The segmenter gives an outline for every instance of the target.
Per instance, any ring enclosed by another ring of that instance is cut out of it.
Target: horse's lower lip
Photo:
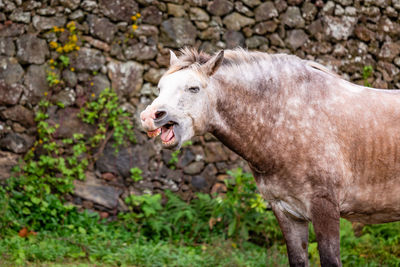
[[[162,144],[168,146],[174,144],[176,139],[174,136],[172,139],[166,142],[162,141]]]

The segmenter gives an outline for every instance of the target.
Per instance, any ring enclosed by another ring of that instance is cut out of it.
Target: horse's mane
[[[322,65],[312,61],[304,60],[292,55],[282,54],[271,54],[255,51],[248,51],[242,48],[237,48],[232,50],[224,50],[224,58],[222,66],[237,66],[246,63],[257,62],[263,60],[269,60],[286,61],[299,62],[312,68],[323,72],[327,74],[338,77],[340,76]],[[178,61],[168,69],[169,74],[189,67],[195,69],[199,69],[201,65],[207,62],[212,56],[202,51],[199,51],[194,48],[184,48],[180,50],[181,54]]]

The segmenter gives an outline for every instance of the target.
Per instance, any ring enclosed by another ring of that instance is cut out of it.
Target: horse
[[[400,220],[400,90],[373,89],[350,83],[318,63],[301,59],[292,55],[251,52],[241,49],[227,50],[211,55],[191,49],[183,49],[179,58],[171,51],[170,66],[158,83],[159,95],[140,115],[141,124],[150,137],[161,135],[163,147],[175,149],[194,136],[210,132],[225,145],[247,161],[263,198],[270,203],[285,238],[290,266],[308,266],[308,226],[311,222],[315,231],[322,266],[341,266],[340,251],[339,222],[340,218],[369,224],[390,222]]]

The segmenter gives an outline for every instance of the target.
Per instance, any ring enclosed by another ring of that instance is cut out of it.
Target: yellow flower
[[[52,60],[51,58],[49,61],[50,64],[53,64],[54,62],[53,58]]]
[[[132,24],[132,29],[135,30],[139,27],[135,24],[133,26]]]
[[[76,28],[75,22],[73,21],[72,21],[67,24],[67,28],[71,31],[74,31]]]
[[[76,44],[72,43],[67,43],[64,47],[64,51],[67,52],[74,51],[72,50],[76,49]],[[79,50],[78,48],[77,50]]]
[[[49,44],[52,49],[54,49],[58,47],[58,43],[54,41],[51,41]]]
[[[136,15],[137,18],[140,18],[141,16],[140,12],[139,14],[138,12]]]
[[[45,91],[44,96],[47,96],[48,94],[48,92],[46,92]]]
[[[72,67],[69,69],[73,72],[76,70],[74,69],[76,68]]]
[[[74,34],[69,37],[69,38],[71,41],[76,43],[78,39],[77,38],[76,34]]]
[[[78,46],[75,47],[76,50],[80,50],[80,47]]]
[[[60,28],[59,30],[60,32],[64,32],[64,28]]]
[[[94,84],[95,83],[91,82],[90,85],[93,86]]]
[[[63,48],[64,52],[69,52],[71,50],[71,46],[68,44],[66,44],[66,46],[65,44]]]
[[[93,93],[90,95],[93,97],[95,97],[95,94]]]
[[[56,50],[56,52],[61,53],[63,52],[63,48],[62,47],[58,47]]]
[[[54,70],[55,69],[54,66],[49,67]]]
[[[55,81],[54,79],[54,83],[57,84],[60,82],[57,78]]]
[[[67,25],[66,27],[69,28],[75,26],[75,22],[74,21],[70,21]]]
[[[43,142],[40,138],[39,143],[40,144],[44,143]]]
[[[135,21],[136,19],[137,21],[137,17],[135,15],[131,17],[131,20]]]
[[[58,32],[59,30],[60,29],[56,26],[53,26],[53,30],[54,32]]]

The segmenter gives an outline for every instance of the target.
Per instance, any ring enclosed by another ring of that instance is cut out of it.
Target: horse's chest
[[[301,206],[296,205],[296,203],[292,203],[281,200],[276,200],[278,201],[274,201],[275,205],[275,207],[279,209],[285,213],[286,214],[297,219],[304,220],[309,220],[309,216],[307,214],[306,210],[302,209]]]
[[[289,215],[298,219],[308,220],[309,202],[307,196],[308,195],[306,191],[299,192],[286,184],[278,182],[274,179],[270,180],[260,180],[257,182],[259,190],[264,199],[271,203],[273,203],[276,208],[278,208],[288,215]]]

